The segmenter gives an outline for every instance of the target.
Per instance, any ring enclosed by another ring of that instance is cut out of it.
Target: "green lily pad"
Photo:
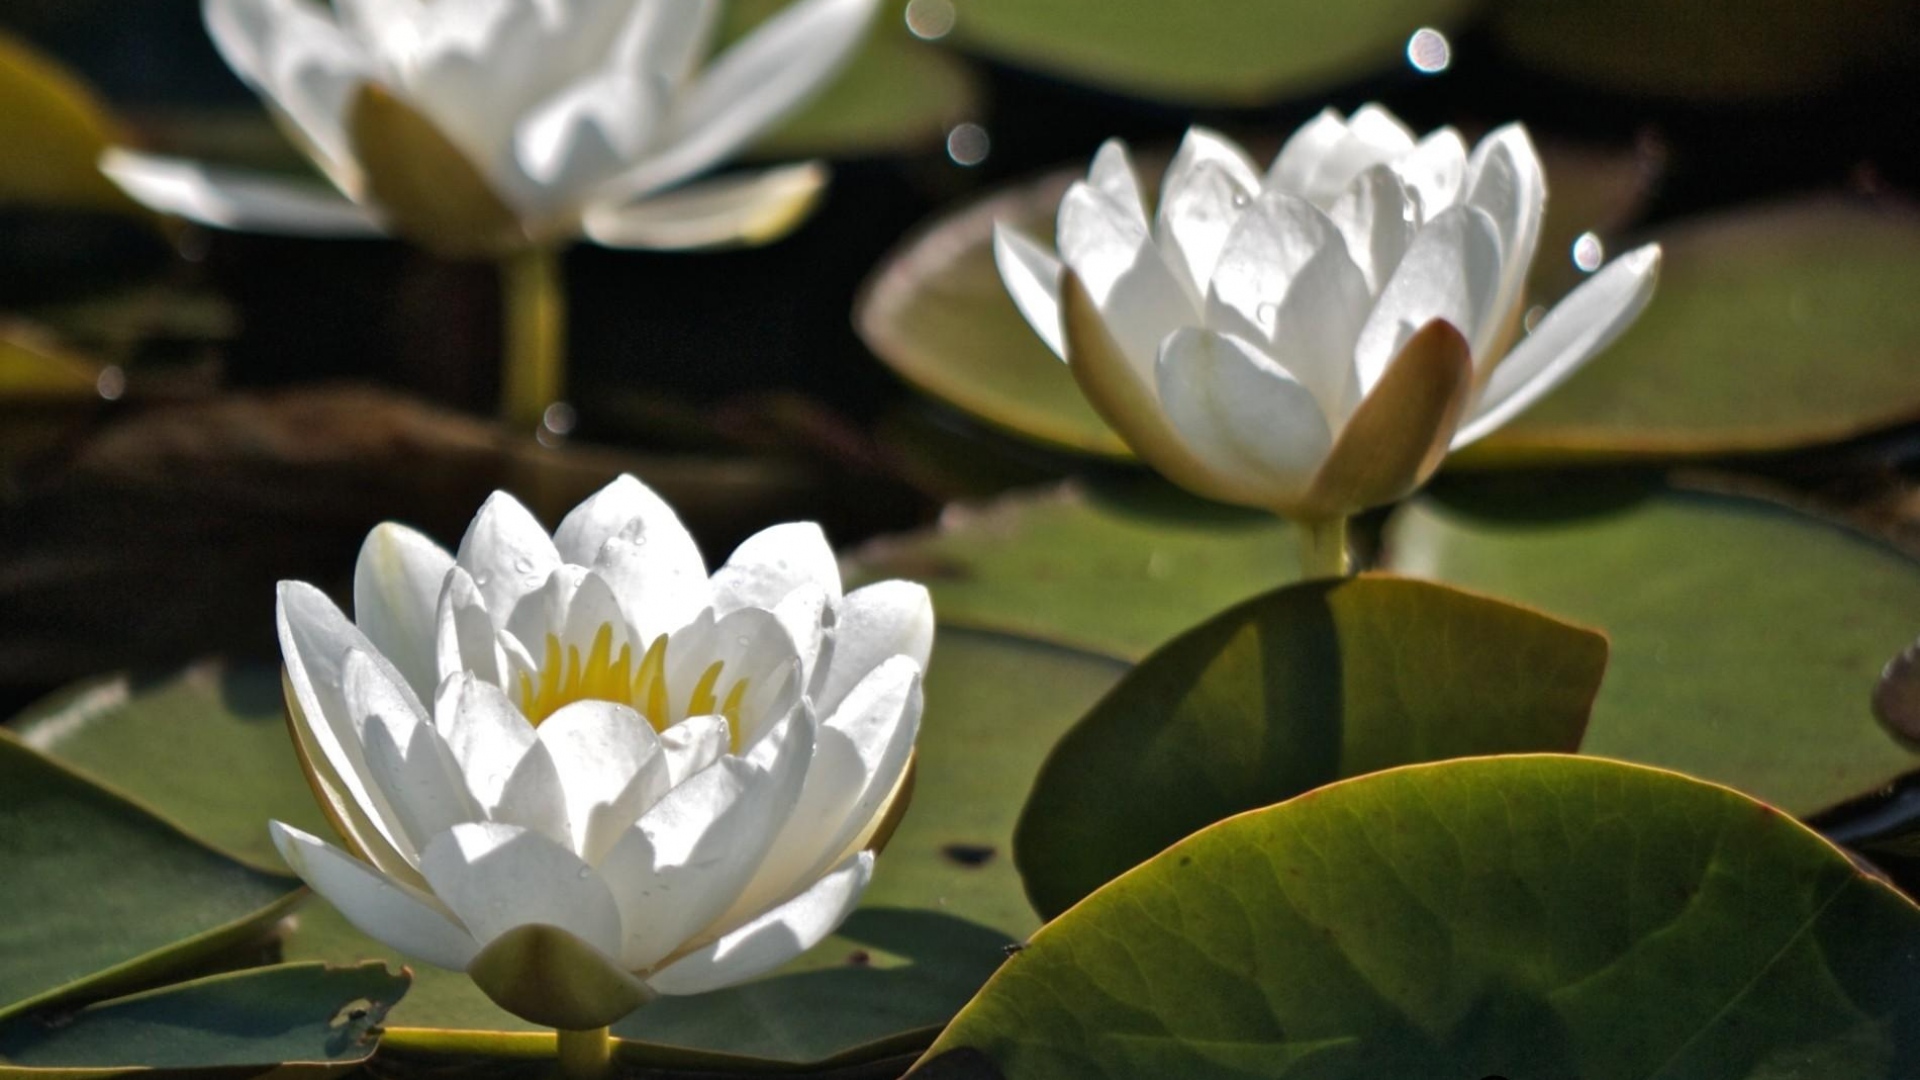
[[[864,905],[835,936],[770,978],[695,999],[662,999],[620,1024],[623,1060],[660,1067],[718,1070],[870,1060],[922,1047],[1000,964],[1003,946],[1038,927],[1009,856],[1019,807],[1051,744],[1124,672],[1122,661],[996,633],[946,627],[931,664],[913,805],[881,859]],[[259,836],[268,816],[294,820],[324,836],[279,717],[277,674],[270,670],[206,667],[144,686],[117,679],[84,684],[35,709],[25,728],[27,738],[131,788],[208,840],[262,858]],[[415,988],[387,1020],[390,1050],[418,1055],[541,1055],[535,1030],[493,1006],[464,976],[415,963]],[[355,930],[316,897],[296,912],[282,948],[286,960],[353,963],[372,958],[405,960]]]
[[[1072,168],[1018,183],[929,223],[884,260],[869,279],[855,308],[855,324],[867,346],[900,376],[921,391],[1005,431],[1061,449],[1114,460],[1132,457],[1125,445],[1089,405],[1064,363],[1048,349],[1014,306],[995,267],[991,238],[998,220],[1047,242],[1055,235],[1055,212],[1066,190],[1084,171]],[[1576,236],[1592,230],[1608,238],[1640,214],[1660,173],[1662,163],[1652,155],[1550,143],[1540,149],[1554,190],[1528,294],[1541,302],[1555,301],[1579,280],[1569,253]],[[1165,157],[1147,154],[1138,162],[1144,183],[1156,185]]]
[[[1592,506],[1559,514],[1539,500],[1535,516],[1516,517],[1491,500],[1449,505],[1428,497],[1402,510],[1390,521],[1384,542],[1390,567],[1533,605],[1602,630],[1612,639],[1612,660],[1583,746],[1586,752],[1663,766],[1731,785],[1804,817],[1878,788],[1920,766],[1920,756],[1902,747],[1876,723],[1869,704],[1883,662],[1911,642],[1920,611],[1920,564],[1863,537],[1756,500],[1706,494],[1625,492],[1610,502],[1597,490]]]
[[[1061,77],[1147,98],[1195,103],[1266,104],[1280,98],[1327,88],[1403,65],[1407,38],[1420,27],[1452,27],[1479,7],[1475,0],[1364,0],[1334,6],[1303,0],[1209,0],[1204,4],[1171,4],[1158,0],[957,0],[953,40],[964,49]]]
[[[1283,801],[1334,781],[1402,765],[1466,756],[1578,749],[1607,661],[1604,637],[1534,612],[1431,583],[1377,576],[1291,585],[1241,605],[1180,636],[1140,663],[1054,748],[1022,812],[1015,853],[1029,895],[1042,915],[1056,916],[1130,868],[1191,833],[1233,815]]]
[[[1920,1068],[1920,908],[1855,869],[1840,852],[1785,816],[1728,790],[1662,771],[1577,757],[1490,758],[1408,768],[1353,780],[1215,826],[1165,851],[1046,927],[990,983],[935,1044],[922,1077],[1309,1077],[1331,1080],[1416,1077],[1750,1080],[1793,1076],[1894,1080]]]
[[[1763,13],[1737,0],[1710,0],[1678,7],[1664,0],[1518,0],[1494,6],[1491,21],[1493,34],[1517,63],[1616,93],[1714,101],[1789,97],[1817,93],[1909,55],[1920,40],[1920,18],[1908,0],[1837,0],[1769,5]]]
[[[1204,501],[1154,479],[1139,482],[1090,485],[1075,483],[1007,496],[983,505],[949,507],[937,529],[876,542],[853,554],[852,574],[867,581],[901,576],[928,584],[943,625],[998,630],[1116,656],[1138,658],[1177,633],[1255,594],[1298,579],[1298,543],[1294,529],[1274,517]]]
[[[25,743],[93,775],[103,777],[148,805],[159,807],[186,831],[256,866],[282,871],[284,866],[269,837],[266,822],[276,818],[316,835],[326,835],[330,829],[316,805],[290,746],[278,671],[264,667],[234,667],[207,662],[162,680],[139,682],[126,675],[105,676],[73,686],[28,709],[13,724]]]
[[[0,32],[0,205],[23,204],[74,209],[138,212],[140,208],[97,170],[99,154],[115,141],[115,123],[93,92],[63,66],[10,35]]]
[[[1667,459],[1799,447],[1833,442],[1920,419],[1920,384],[1911,375],[1920,351],[1920,306],[1913,302],[1915,281],[1920,279],[1920,215],[1910,208],[1831,199],[1737,211],[1684,225],[1657,237],[1666,249],[1660,285],[1646,312],[1624,336],[1551,395],[1470,451],[1480,461]]]
[[[971,71],[948,51],[915,39],[907,30],[901,1],[887,3],[863,48],[814,101],[755,143],[750,154],[760,159],[823,156],[846,158],[891,153],[939,144],[953,124],[980,114],[980,94]],[[723,38],[736,38],[786,4],[784,0],[735,0],[727,8]]]
[[[0,729],[0,865],[0,956],[0,1019],[57,1002],[123,990],[183,968],[264,933],[299,896],[297,879],[264,873],[206,847],[138,805],[41,755]]]
[[[203,1070],[272,1071],[275,1076],[317,1078],[343,1075],[370,1059],[378,1045],[383,1017],[406,992],[409,978],[377,964],[332,969],[316,964],[275,966],[215,976],[86,1007],[51,1024],[22,1017],[0,1028],[0,1064],[57,1076],[99,1078],[155,1072],[205,1076]]]

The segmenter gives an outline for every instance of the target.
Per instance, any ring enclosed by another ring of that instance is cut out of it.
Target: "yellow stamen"
[[[724,663],[717,660],[705,670],[690,699],[688,709],[688,716],[714,715],[717,701],[714,689],[723,671]]]
[[[665,674],[666,651],[668,638],[662,634],[652,643],[642,661],[631,692],[631,698],[635,705],[657,730],[664,730],[671,722],[667,709],[667,690]]]

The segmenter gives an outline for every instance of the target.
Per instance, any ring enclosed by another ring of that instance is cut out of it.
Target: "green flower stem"
[[[611,1075],[612,1041],[609,1027],[583,1031],[557,1030],[557,1056],[562,1076],[570,1080],[602,1080]]]
[[[501,418],[519,433],[536,431],[550,405],[561,400],[565,387],[566,304],[559,252],[549,247],[535,246],[506,255],[500,263],[503,297],[504,322]]]
[[[1341,517],[1318,521],[1300,521],[1296,523],[1300,535],[1302,580],[1346,577],[1353,573],[1352,558],[1348,540],[1348,518]]]

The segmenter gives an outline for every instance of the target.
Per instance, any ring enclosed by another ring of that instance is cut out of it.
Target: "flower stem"
[[[565,381],[566,304],[559,253],[553,248],[535,245],[505,256],[500,264],[504,318],[501,417],[518,433],[536,432],[549,406],[561,400]]]
[[[1318,521],[1301,521],[1296,524],[1300,531],[1302,580],[1346,577],[1352,574],[1352,559],[1348,541],[1348,519],[1341,517]]]
[[[602,1028],[584,1031],[557,1030],[557,1056],[562,1076],[570,1080],[600,1080],[611,1075],[612,1041],[609,1028]]]

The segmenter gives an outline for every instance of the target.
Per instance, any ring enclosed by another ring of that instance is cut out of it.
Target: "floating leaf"
[[[971,72],[949,52],[913,38],[906,30],[900,2],[889,2],[864,46],[814,101],[753,145],[752,156],[767,158],[819,156],[852,157],[912,149],[940,142],[952,124],[979,114],[979,93]],[[735,0],[727,6],[722,40],[737,38],[785,5],[786,0]]]
[[[1519,0],[1494,6],[1491,23],[1494,34],[1518,63],[1609,91],[1657,97],[1716,100],[1795,97],[1823,91],[1878,66],[1909,56],[1920,41],[1920,20],[1909,0],[1828,0],[1770,5],[1761,13],[1737,0],[1706,0],[1679,8],[1663,0]]]
[[[1751,1080],[1792,1076],[1894,1080],[1920,1071],[1920,908],[1855,869],[1842,854],[1785,816],[1726,789],[1656,770],[1578,757],[1497,758],[1413,767],[1350,781],[1215,826],[1182,842],[1097,893],[1035,935],[942,1035],[915,1076],[1059,1080],[1175,1076],[1309,1076],[1331,1080],[1415,1077]]]
[[[957,0],[953,40],[963,48],[1044,72],[1143,97],[1197,103],[1266,104],[1287,95],[1319,90],[1381,72],[1401,63],[1408,38],[1419,27],[1450,27],[1474,12],[1475,0],[1364,0],[1331,6],[1306,0],[1209,0],[1204,5],[1170,4],[1160,0]]]
[[[144,809],[26,747],[9,732],[0,730],[0,910],[7,914],[0,924],[0,1019],[59,1001],[122,990],[184,967],[263,933],[298,898],[298,880],[245,866],[197,842]]]
[[[1920,354],[1920,306],[1913,302],[1915,281],[1920,279],[1920,212],[1833,199],[1739,211],[1687,224],[1658,237],[1666,248],[1659,287],[1645,313],[1625,335],[1560,388],[1471,451],[1480,460],[1626,459],[1718,455],[1823,444],[1920,419],[1920,383],[1912,377],[1914,357]]]
[[[314,1078],[343,1075],[373,1056],[386,1012],[405,994],[410,979],[377,963],[333,969],[318,964],[284,965],[220,975],[90,1006],[50,1024],[24,1017],[0,1028],[0,1063],[33,1070],[53,1070],[55,1076],[101,1078],[161,1071],[197,1075],[216,1069],[274,1071],[275,1076]]]
[[[252,864],[278,871],[285,866],[269,838],[266,821],[277,818],[316,835],[327,835],[330,828],[319,811],[291,749],[278,670],[267,667],[235,667],[207,662],[161,680],[137,680],[121,674],[84,681],[34,706],[13,721],[22,741],[91,775],[103,777],[147,805],[159,807],[184,830]]]
[[[1337,780],[1406,764],[1477,755],[1577,750],[1607,661],[1604,637],[1531,611],[1422,581],[1368,576],[1339,582],[1317,581],[1284,588],[1247,602],[1182,635],[1141,662],[1055,747],[1025,805],[1016,839],[1016,857],[1029,895],[1042,915],[1056,916],[1099,887],[1183,837],[1232,815],[1276,803]]]
[[[89,210],[139,211],[137,206],[98,171],[98,158],[115,139],[115,124],[102,103],[75,75],[14,37],[0,31],[0,205],[19,203]]]
[[[1140,657],[1174,634],[1264,590],[1298,579],[1298,547],[1293,529],[1272,516],[1206,502],[1155,480],[1127,484],[1069,485],[1012,495],[977,507],[950,506],[936,530],[876,542],[854,554],[855,574],[868,581],[901,576],[929,585],[943,624],[1000,630],[1119,656]]]
[[[856,306],[855,325],[871,350],[914,387],[1002,429],[1058,448],[1104,457],[1128,459],[1130,452],[1087,402],[1064,363],[1050,351],[1015,308],[994,266],[992,234],[998,220],[1049,243],[1055,235],[1055,212],[1065,191],[1083,172],[1075,168],[1024,181],[934,221],[897,248],[871,275]],[[1549,143],[1541,149],[1553,192],[1529,295],[1539,302],[1553,301],[1579,280],[1568,253],[1575,238],[1587,230],[1609,235],[1639,215],[1661,170],[1657,157]],[[1145,153],[1138,164],[1144,183],[1156,185],[1165,157]]]
[[[1530,515],[1513,515],[1517,500],[1444,503],[1429,497],[1397,513],[1386,533],[1387,564],[1399,571],[1481,590],[1599,628],[1611,638],[1612,656],[1583,749],[1589,753],[1663,766],[1728,784],[1803,816],[1885,785],[1920,763],[1877,726],[1867,704],[1883,661],[1912,640],[1920,607],[1920,566],[1891,550],[1834,526],[1751,499],[1680,493],[1609,492],[1594,484],[1590,507],[1553,506],[1553,496],[1535,494]]]

